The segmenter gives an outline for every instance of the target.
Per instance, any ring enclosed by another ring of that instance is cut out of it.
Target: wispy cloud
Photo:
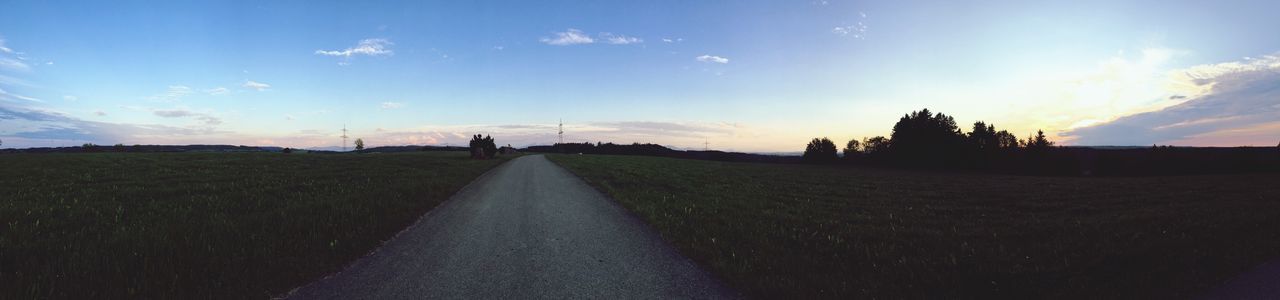
[[[851,25],[837,26],[832,29],[831,32],[837,35],[844,36],[849,36],[858,39],[865,39],[866,35],[868,31],[868,27],[865,22],[867,15],[860,11],[858,21]]]
[[[555,32],[553,37],[544,37],[539,40],[542,42],[551,45],[564,46],[582,44],[590,44],[596,41],[580,30],[571,28],[570,28],[563,32]]]
[[[153,110],[154,115],[166,118],[192,118],[199,121],[205,125],[217,125],[222,123],[221,119],[211,115],[203,113],[194,112],[184,109],[162,109],[158,110]]]
[[[44,102],[44,101],[36,98],[24,96],[22,95],[11,93],[0,88],[0,100],[7,100],[12,99],[29,101],[34,102]]]
[[[225,95],[230,93],[230,90],[224,87],[218,87],[216,88],[204,90],[207,94],[216,96],[221,95]]]
[[[62,98],[67,101],[77,101],[78,99],[78,97],[77,96],[69,95],[64,95]]]
[[[617,35],[607,32],[603,32],[598,35],[608,44],[621,45],[643,43],[643,40],[639,38],[623,35]]]
[[[7,47],[3,38],[0,38],[0,69],[6,69],[20,71],[27,71],[31,69],[30,65],[29,65],[24,62],[26,59],[21,52],[19,52]]]
[[[1089,145],[1139,145],[1171,143],[1185,145],[1237,145],[1269,145],[1280,139],[1280,131],[1252,130],[1258,128],[1273,128],[1280,124],[1280,54],[1253,59],[1197,66],[1168,73],[1168,80],[1175,86],[1182,86],[1183,90],[1168,100],[1182,102],[1156,110],[1123,116],[1110,121],[1100,122],[1068,131],[1062,134],[1073,139],[1072,144]]]
[[[7,47],[6,44],[5,40],[2,38],[0,38],[0,53],[9,54],[13,54],[16,52],[10,48]]]
[[[379,105],[381,109],[398,109],[403,107],[405,103],[399,102],[383,102]]]
[[[30,66],[19,60],[14,59],[6,57],[0,57],[0,68],[21,71],[26,71],[30,70]]]
[[[264,91],[270,88],[272,86],[271,85],[264,83],[263,83],[250,80],[242,84],[243,87],[256,90],[259,91]]]
[[[347,48],[343,50],[316,50],[315,54],[328,56],[351,57],[356,55],[379,56],[389,56],[394,54],[393,50],[389,48],[393,43],[386,39],[376,38],[360,40],[355,46]]]
[[[168,144],[216,143],[217,134],[227,134],[223,132],[215,131],[210,127],[200,127],[186,128],[161,125],[141,125],[108,123],[78,119],[56,111],[28,108],[22,108],[0,105],[0,119],[4,120],[5,126],[1,130],[5,136],[5,146],[14,147],[37,147],[78,145],[87,142],[102,144],[127,143]]]
[[[683,42],[684,39],[682,38],[662,38],[661,40],[665,43],[674,43]]]
[[[173,85],[168,87],[164,93],[159,94],[148,97],[148,99],[155,101],[166,102],[173,102],[179,100],[187,95],[192,94],[192,89],[186,86],[180,85]]]
[[[714,63],[727,64],[730,60],[727,58],[718,56],[710,55],[702,55],[695,58],[697,61],[710,63]]]

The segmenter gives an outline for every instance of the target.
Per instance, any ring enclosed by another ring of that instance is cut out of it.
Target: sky
[[[228,144],[310,148],[340,146],[343,126],[368,145],[464,145],[471,134],[492,134],[498,143],[523,146],[555,143],[561,121],[566,142],[656,143],[678,148],[765,152],[799,151],[814,136],[839,141],[889,134],[894,122],[905,113],[924,108],[954,116],[963,129],[980,120],[1025,137],[1040,129],[1063,145],[1275,146],[1280,140],[1280,23],[1277,1],[509,1],[415,1],[374,3],[326,1],[0,1],[0,148],[15,148],[105,144]]]

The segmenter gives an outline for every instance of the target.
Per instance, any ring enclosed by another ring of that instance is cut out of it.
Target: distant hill
[[[757,154],[733,152],[715,151],[676,150],[665,146],[654,144],[645,144],[635,143],[627,145],[608,143],[566,143],[550,145],[530,146],[520,150],[524,152],[555,153],[611,154],[616,155],[638,155],[693,159],[738,162],[796,163],[800,161],[799,156],[792,156]]]
[[[402,146],[385,146],[369,148],[362,150],[354,151],[360,153],[384,153],[405,152],[428,151],[469,151],[468,148],[455,146],[429,146],[407,145]]]

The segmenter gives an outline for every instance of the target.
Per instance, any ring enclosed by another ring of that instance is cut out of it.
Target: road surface
[[[661,239],[656,232],[612,200],[607,198],[570,173],[539,155],[517,158],[488,172],[371,254],[355,262],[339,273],[295,290],[288,297],[298,299],[543,298],[713,298],[732,298],[732,292]]]

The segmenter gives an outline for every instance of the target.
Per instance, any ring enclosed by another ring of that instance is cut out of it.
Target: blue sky
[[[685,148],[711,147],[742,151],[797,151],[813,136],[827,136],[837,140],[888,134],[893,122],[904,113],[926,107],[952,115],[965,125],[981,119],[1024,136],[1039,128],[1068,145],[1273,145],[1280,140],[1280,41],[1273,38],[1280,4],[1272,1],[648,1],[627,2],[533,1],[515,2],[479,1],[358,3],[285,1],[192,3],[155,1],[98,3],[3,0],[0,8],[0,148],[98,144],[177,144],[200,143],[315,147],[339,145],[342,125],[371,145],[460,144],[472,133],[493,134],[501,144],[545,144],[555,141],[556,121],[564,119],[567,141],[650,142]]]

